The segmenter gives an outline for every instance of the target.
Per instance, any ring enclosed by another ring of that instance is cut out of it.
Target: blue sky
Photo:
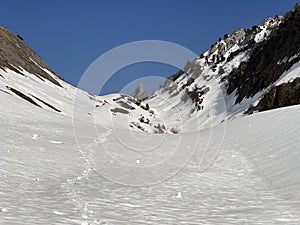
[[[87,68],[95,59],[107,51],[118,46],[129,42],[141,40],[161,40],[173,42],[188,48],[199,55],[226,33],[230,33],[240,28],[248,28],[259,23],[266,18],[281,15],[292,8],[298,2],[294,0],[258,0],[244,1],[228,0],[224,1],[218,0],[183,0],[179,1],[155,0],[148,1],[144,0],[90,0],[86,1],[56,0],[47,1],[33,0],[10,0],[1,2],[0,24],[23,37],[26,42],[42,56],[51,68],[72,84],[76,85]],[[120,91],[131,81],[146,75],[167,77],[177,70],[171,66],[155,63],[141,63],[124,69],[114,75],[103,89],[101,94],[111,93]]]

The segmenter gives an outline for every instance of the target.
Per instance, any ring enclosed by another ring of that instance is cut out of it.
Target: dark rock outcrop
[[[250,114],[254,112],[255,111],[264,111],[278,108],[300,104],[300,79],[299,77],[292,81],[293,82],[284,83],[278,86],[273,86],[270,91],[266,93],[260,101],[257,106],[253,107],[253,106],[250,107],[246,113],[246,114]]]
[[[298,54],[300,51],[300,7],[298,4],[293,11],[288,14],[284,21],[280,24],[278,28],[273,30],[268,40],[255,44],[251,51],[251,55],[249,61],[245,63],[241,63],[239,67],[228,76],[228,86],[227,93],[230,94],[235,90],[237,90],[237,96],[236,103],[240,102],[245,98],[253,97],[255,94],[271,85],[287,70],[295,63],[300,60],[300,55]],[[275,108],[276,106],[269,106],[265,110],[268,108]],[[282,98],[287,95],[281,95],[277,96]],[[281,99],[282,102],[287,102],[288,100]],[[276,107],[280,107],[279,103]],[[285,58],[291,60],[284,60]],[[270,90],[273,91],[277,88]]]
[[[18,96],[23,99],[32,104],[36,106],[41,107],[40,105],[39,105],[33,100],[28,96],[18,90],[14,89],[15,88],[9,87],[7,86],[6,88],[11,91]]]
[[[126,110],[122,108],[115,108],[110,110],[112,111],[110,112],[116,113],[129,114],[129,111]]]

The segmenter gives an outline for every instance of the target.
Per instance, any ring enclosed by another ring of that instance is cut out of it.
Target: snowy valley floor
[[[86,129],[87,124],[77,121],[77,128],[83,127],[79,139],[75,140],[72,123],[70,118],[38,109],[30,112],[0,110],[0,144],[1,148],[0,165],[0,224],[146,224],[300,224],[300,116],[300,105],[240,118],[214,128],[180,135],[186,148],[190,148],[187,142],[192,146],[196,139],[200,137],[190,161],[174,176],[155,185],[138,187],[128,186],[116,183],[102,177],[86,163],[78,149],[77,142],[91,144],[84,146],[93,150],[104,147],[116,157],[129,163],[137,155],[132,162],[154,164],[156,152],[151,152],[148,159],[144,153],[138,153],[130,157],[119,150],[125,147],[116,136],[126,139],[130,139],[128,132],[113,130],[103,127],[97,127],[98,137],[94,138]],[[178,146],[172,144],[179,138],[174,135],[167,135],[162,141],[161,145],[157,147],[159,154],[165,155],[161,150]],[[145,148],[155,145],[157,140],[161,138],[155,135],[143,143]],[[101,160],[101,156],[94,152],[93,160]],[[159,177],[159,169],[153,173]]]

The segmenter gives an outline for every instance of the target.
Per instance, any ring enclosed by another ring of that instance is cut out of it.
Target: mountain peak
[[[149,95],[145,89],[144,88],[142,84],[138,84],[134,91],[131,95],[132,96],[139,100],[143,100],[149,96]]]

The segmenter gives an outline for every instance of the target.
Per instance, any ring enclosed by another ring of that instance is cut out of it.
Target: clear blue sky
[[[52,69],[73,85],[77,85],[80,78],[89,65],[99,56],[109,50],[119,45],[134,41],[152,39],[174,42],[190,49],[199,55],[226,33],[230,33],[239,28],[248,28],[259,23],[266,18],[281,15],[292,8],[299,1],[293,0],[254,0],[248,1],[226,0],[180,0],[176,1],[166,0],[81,0],[44,0],[8,0],[1,3],[0,23],[15,33],[21,35],[27,43],[41,55]],[[167,76],[177,70],[168,66],[151,63],[142,64],[126,68],[114,75],[101,93],[119,92],[128,82],[141,76],[148,75]]]

